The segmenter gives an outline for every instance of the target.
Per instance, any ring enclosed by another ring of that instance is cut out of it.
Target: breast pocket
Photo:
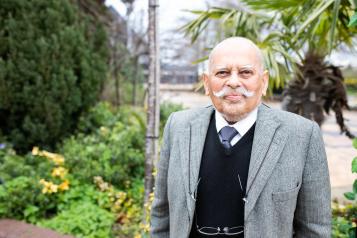
[[[272,194],[272,198],[274,202],[281,202],[289,200],[296,198],[297,198],[301,185],[301,183],[297,183],[299,184],[294,188],[286,191],[273,192]]]

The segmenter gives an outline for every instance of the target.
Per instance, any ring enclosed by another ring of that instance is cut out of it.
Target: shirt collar
[[[219,133],[221,129],[225,126],[229,126],[233,127],[239,132],[240,136],[243,136],[253,125],[256,122],[258,110],[258,107],[257,107],[249,113],[246,117],[239,121],[234,124],[230,125],[228,123],[223,117],[219,111],[215,110],[215,116],[217,133]]]

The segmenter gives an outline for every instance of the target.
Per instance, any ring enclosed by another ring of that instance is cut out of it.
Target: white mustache
[[[221,98],[234,93],[236,94],[240,94],[246,97],[250,97],[254,96],[254,92],[252,91],[247,90],[244,86],[241,86],[234,89],[233,89],[229,87],[225,87],[221,90],[217,92],[213,92],[213,95],[219,98]]]

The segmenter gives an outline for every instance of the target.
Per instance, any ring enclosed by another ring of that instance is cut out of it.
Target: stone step
[[[63,235],[60,234],[49,229],[37,227],[37,226],[20,221],[9,219],[0,219],[0,238],[74,238],[73,236]]]

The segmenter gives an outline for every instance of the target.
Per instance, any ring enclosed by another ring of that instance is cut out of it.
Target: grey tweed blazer
[[[244,217],[245,223],[244,236],[248,238],[283,238],[287,237],[326,238],[331,237],[331,212],[330,185],[326,155],[320,129],[316,123],[291,113],[272,109],[261,103],[258,109],[258,114],[254,136],[247,185],[247,199]],[[157,165],[157,174],[155,186],[155,195],[151,212],[151,238],[188,238],[193,222],[195,207],[195,190],[197,183],[202,153],[211,114],[214,110],[212,105],[204,108],[177,112],[172,114],[169,118],[164,131],[164,140],[161,149],[160,159]]]

